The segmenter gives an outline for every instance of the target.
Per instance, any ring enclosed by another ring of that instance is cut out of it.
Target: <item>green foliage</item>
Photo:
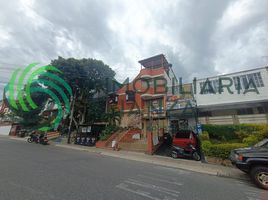
[[[229,125],[217,125],[205,124],[207,125],[203,125],[203,130],[208,132],[209,134],[210,139],[222,141],[220,142],[235,141],[241,140],[239,141],[242,142],[243,140],[251,135],[256,135],[259,141],[260,140],[267,136],[268,136],[268,125],[266,124],[249,124]]]
[[[200,138],[202,141],[206,141],[210,139],[209,137],[209,133],[207,131],[203,131],[201,135],[200,134]]]
[[[223,159],[227,159],[229,157],[231,150],[239,148],[243,148],[248,146],[247,144],[239,143],[224,143],[222,144],[210,144],[212,145],[205,144],[208,146],[205,146],[206,148],[205,152],[204,150],[205,155],[214,157],[218,157]]]
[[[118,127],[114,125],[110,125],[108,126],[101,132],[100,139],[102,141],[107,140],[112,134],[118,130]]]
[[[243,139],[243,143],[246,144],[250,145],[248,146],[253,146],[255,144],[259,141],[258,137],[255,135],[251,135]]]
[[[202,141],[202,150],[205,155],[208,155],[209,154],[209,150],[212,145],[212,143],[210,141],[206,140],[204,141]]]
[[[268,124],[250,124],[228,125],[212,125],[208,124],[203,126],[203,137],[201,134],[202,144],[202,149],[205,155],[225,159],[230,155],[231,150],[238,148],[241,148],[254,145],[259,141],[268,136]],[[208,132],[208,137],[207,135]]]
[[[255,144],[259,141],[268,136],[268,124],[240,124],[238,125],[203,125],[204,129],[202,136],[201,134],[202,144],[202,150],[206,156],[219,157],[217,158],[227,159],[230,154],[231,150],[238,148],[241,148],[251,146]]]
[[[115,126],[117,122],[119,124],[121,121],[121,113],[117,108],[113,107],[112,107],[109,112],[105,113],[104,119],[110,124],[108,125]]]
[[[108,80],[114,80],[115,72],[107,65],[102,62],[102,61],[89,58],[87,59],[80,59],[70,58],[66,59],[61,57],[57,57],[59,58],[51,61],[51,65],[55,66],[57,68],[62,72],[62,76],[72,89],[76,97],[74,108],[74,117],[79,124],[88,123],[93,123],[96,121],[100,121],[105,110],[105,105],[106,97],[105,97],[108,85]],[[94,102],[96,95],[99,101],[100,102]]]
[[[203,130],[208,132],[209,133],[209,137],[215,139],[222,141],[227,141],[232,139],[236,139],[237,137],[235,133],[235,129],[234,125],[216,125],[207,124],[203,125]]]
[[[103,141],[107,140],[111,135],[112,134],[103,134],[100,136],[100,140]]]
[[[69,85],[73,86],[72,88],[78,87],[81,90],[85,90],[89,91],[98,88],[99,91],[99,89],[105,87],[107,77],[108,78],[114,78],[115,74],[115,73],[110,67],[99,60],[89,58],[87,59],[80,59],[70,58],[66,59],[61,57],[57,57],[59,58],[51,61],[51,65],[55,66],[56,67],[63,72],[63,77],[64,75],[65,79],[69,84]]]
[[[96,102],[93,101],[88,105],[87,110],[86,119],[86,123],[93,124],[95,122],[100,122],[105,120],[105,113],[104,115],[105,109],[105,99],[101,99]]]
[[[268,126],[263,126],[259,132],[257,133],[256,134],[259,141],[263,139],[268,137]]]

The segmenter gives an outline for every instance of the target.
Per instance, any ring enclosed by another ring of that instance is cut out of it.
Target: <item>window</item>
[[[186,139],[190,138],[190,136],[192,132],[193,131],[185,130],[181,130],[177,133],[176,134],[175,138],[188,138]]]
[[[206,112],[199,112],[199,117],[211,117],[212,116],[212,112],[208,111]]]
[[[268,107],[267,103],[262,104],[261,106],[257,107],[259,113],[262,114],[268,113]]]
[[[113,95],[115,94],[109,96],[109,103],[111,104],[119,102],[118,101],[118,95]]]
[[[114,102],[118,102],[118,96],[115,96],[114,101]]]
[[[259,147],[268,148],[268,139],[265,139],[261,141],[254,145],[254,147]]]
[[[126,94],[126,101],[135,101],[135,92],[133,91],[127,91]]]
[[[150,111],[155,112],[162,112],[163,110],[163,100],[161,99],[156,99],[158,100],[154,100],[150,101]]]
[[[261,114],[265,113],[265,109],[262,107],[257,107],[258,113]]]
[[[149,79],[145,79],[141,81],[142,87],[142,91],[147,91],[148,89],[148,87],[149,89],[152,84],[152,81]]]
[[[242,115],[253,114],[253,109],[252,108],[249,108],[245,109],[241,109],[237,110],[238,115]]]

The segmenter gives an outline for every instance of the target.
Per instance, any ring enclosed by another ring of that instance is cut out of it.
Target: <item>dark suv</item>
[[[232,162],[236,167],[245,172],[249,174],[250,174],[251,179],[260,187],[264,189],[268,190],[268,138],[267,138],[258,143],[252,147],[246,148],[236,149],[231,152],[230,158]]]

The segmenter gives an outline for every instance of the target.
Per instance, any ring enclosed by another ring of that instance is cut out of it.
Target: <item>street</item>
[[[164,167],[156,165],[105,156],[95,153],[91,153],[56,147],[52,145],[46,146],[13,140],[0,136],[0,200],[84,200],[88,199],[97,200],[106,199],[139,200],[143,199],[164,200],[171,200],[175,199],[190,200],[267,200],[268,196],[267,192],[257,188],[249,181],[244,181],[207,175],[199,173]]]

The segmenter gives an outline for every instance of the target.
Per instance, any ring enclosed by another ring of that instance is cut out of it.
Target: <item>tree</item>
[[[92,123],[100,118],[100,114],[105,113],[105,105],[104,110],[100,109],[103,107],[101,102],[95,102],[93,97],[97,92],[97,97],[99,97],[100,92],[103,91],[104,95],[107,90],[107,79],[114,79],[115,73],[110,67],[102,62],[102,61],[89,58],[87,59],[78,59],[70,58],[66,59],[61,57],[57,57],[59,58],[51,61],[51,65],[55,66],[61,71],[64,78],[71,87],[73,91],[73,93],[76,97],[74,107],[74,115],[73,120],[77,129],[79,124],[87,123]],[[92,107],[92,105],[98,105],[98,106]]]
[[[121,120],[121,112],[115,107],[111,107],[110,111],[106,113],[105,118],[109,124],[110,125],[114,126],[118,123],[119,124]]]

